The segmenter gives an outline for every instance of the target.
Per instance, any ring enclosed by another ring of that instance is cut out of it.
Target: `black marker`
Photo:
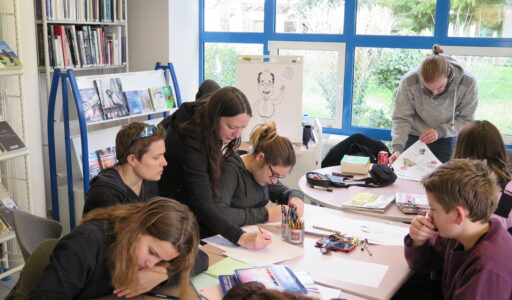
[[[163,299],[179,299],[179,297],[175,296],[162,294],[154,292],[147,292],[143,295],[151,296]]]

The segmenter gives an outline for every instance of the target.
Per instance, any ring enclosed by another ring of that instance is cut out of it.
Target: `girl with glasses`
[[[271,201],[283,205],[296,207],[299,217],[302,217],[304,205],[303,200],[304,196],[300,191],[289,189],[279,181],[289,173],[296,162],[295,150],[288,138],[278,135],[274,122],[267,124],[262,124],[255,128],[250,137],[252,151],[242,157],[237,154],[227,157],[220,183],[221,194],[215,200],[216,207],[231,223],[241,226],[269,222],[281,221],[281,205],[265,206]]]
[[[162,126],[167,129],[165,142],[167,151],[165,157],[169,164],[165,169],[159,184],[159,189],[162,196],[170,197],[188,205],[197,216],[200,227],[201,238],[216,234],[220,234],[233,243],[251,249],[261,249],[266,247],[272,242],[269,233],[251,232],[246,232],[226,219],[216,207],[213,200],[219,193],[224,157],[233,156],[240,143],[241,131],[247,126],[252,115],[251,107],[245,95],[238,89],[234,87],[224,87],[212,94],[207,101],[186,102],[173,114],[162,121]]]
[[[82,223],[57,243],[51,255],[50,263],[44,270],[37,285],[31,294],[30,299],[90,299],[115,294],[120,297],[132,297],[146,292],[152,288],[144,283],[155,277],[174,275],[181,289],[181,299],[188,299],[186,293],[191,273],[193,272],[199,242],[198,229],[194,215],[186,206],[176,201],[159,197],[155,197],[146,202],[121,205],[96,209],[82,219]],[[155,267],[161,267],[156,271]]]
[[[392,119],[392,142],[393,154],[390,158],[390,163],[394,162],[403,151],[419,140],[426,143],[435,156],[442,162],[449,161],[457,134],[466,124],[474,119],[474,115],[478,102],[477,85],[476,78],[451,57],[442,55],[443,51],[439,45],[433,45],[433,55],[427,56],[418,68],[410,71],[401,78],[396,95],[395,106]]]

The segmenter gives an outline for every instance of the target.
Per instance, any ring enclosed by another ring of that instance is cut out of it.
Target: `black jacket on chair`
[[[385,151],[390,155],[388,148],[381,141],[370,138],[365,135],[357,133],[352,135],[339,143],[330,149],[325,158],[322,160],[321,165],[322,168],[340,165],[341,160],[345,154],[353,155],[368,156],[372,164],[377,162],[378,153],[381,151]]]

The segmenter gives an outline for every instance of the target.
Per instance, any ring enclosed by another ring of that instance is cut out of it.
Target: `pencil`
[[[318,229],[324,231],[335,233],[340,233],[340,231],[330,229],[321,227],[319,226],[314,225],[312,226],[314,229]]]
[[[369,249],[368,245],[366,242],[365,247],[367,251],[370,256],[373,256],[370,250]]]
[[[262,229],[260,229],[262,228],[258,226],[259,232],[263,234],[264,233]]]

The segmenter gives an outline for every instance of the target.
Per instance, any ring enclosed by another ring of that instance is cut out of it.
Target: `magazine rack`
[[[69,106],[68,82],[71,89],[71,99],[74,103],[76,110],[80,134],[82,174],[84,198],[89,189],[89,170],[88,131],[76,78],[73,70],[68,70],[62,73],[60,69],[55,69],[52,80],[49,99],[47,124],[48,134],[49,160],[50,177],[52,208],[52,216],[54,220],[60,221],[59,202],[57,176],[56,145],[55,126],[56,105],[59,82],[61,83],[62,105],[64,136],[65,165],[68,200],[69,218],[70,229],[75,228],[75,202],[73,190],[73,173],[71,147],[71,138]],[[182,103],[177,80],[172,63],[165,65],[157,63],[155,69],[163,69],[165,78],[167,85],[169,83],[167,71],[170,73],[172,80],[176,98],[176,102],[178,106]],[[162,112],[148,113],[148,118],[151,119],[154,115]],[[105,122],[118,120],[119,119],[105,120]],[[164,116],[169,113],[165,111]]]

